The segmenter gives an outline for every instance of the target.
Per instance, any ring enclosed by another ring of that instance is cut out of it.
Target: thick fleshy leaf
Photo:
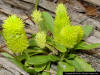
[[[40,26],[42,30],[45,30],[46,32],[49,31],[53,34],[54,30],[54,24],[52,16],[48,13],[46,12],[42,12],[42,17],[43,21],[42,21]]]
[[[65,46],[63,45],[58,44],[54,47],[57,47],[55,48],[61,52],[66,52],[67,50]]]
[[[46,68],[47,71],[51,70],[50,69],[50,64],[49,62]],[[42,75],[50,75],[50,73],[48,72],[42,72]]]
[[[55,75],[63,75],[63,69],[59,66],[61,65],[57,65],[57,74]]]
[[[63,75],[63,72],[74,72],[75,70],[74,66],[71,65],[65,62],[59,62],[58,64],[57,71],[57,75]]]
[[[84,33],[84,37],[88,37],[93,30],[93,26],[91,25],[84,25],[86,26],[82,26]]]
[[[72,64],[75,68],[77,72],[95,72],[95,71],[91,66],[90,64],[86,63],[87,62],[83,59],[77,56],[74,60],[66,60],[66,62]]]
[[[43,64],[39,65],[34,65],[34,70],[37,72],[43,71],[45,69],[46,65],[47,64]]]
[[[100,43],[87,44],[84,42],[79,43],[78,45],[76,45],[75,49],[80,49],[85,50],[89,50],[100,47]]]
[[[33,65],[43,64],[48,62],[51,61],[55,62],[55,61],[59,60],[59,58],[55,56],[51,55],[53,56],[49,55],[47,56],[45,55],[40,55],[36,56],[33,56],[29,59],[27,61],[28,64],[33,64],[31,65],[35,64]]]
[[[62,68],[63,72],[74,72],[75,70],[74,66],[71,65],[65,62],[59,62],[58,65]]]

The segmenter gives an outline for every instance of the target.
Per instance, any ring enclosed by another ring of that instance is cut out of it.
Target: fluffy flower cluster
[[[67,26],[63,28],[62,29],[60,33],[60,38],[58,38],[58,42],[62,44],[66,47],[69,48],[73,48],[75,44],[76,45],[80,40],[82,40],[83,35],[83,31],[81,27],[79,26]]]
[[[67,13],[65,6],[63,4],[59,4],[57,7],[56,12],[56,16],[54,24],[55,28],[54,26],[55,34],[54,34],[55,36],[57,32],[58,34],[62,28],[67,25],[70,25],[70,20],[68,15],[68,11]]]
[[[72,26],[70,22],[68,14],[64,5],[63,4],[59,4],[56,11],[56,16],[54,26],[55,27],[54,32],[54,38],[55,42],[63,45],[67,48],[72,48],[79,42],[81,41],[79,40],[82,40],[84,32],[83,31],[81,27],[82,26],[75,25],[77,26]]]
[[[13,16],[9,16],[5,21],[4,19],[3,30],[3,36],[6,41],[6,43],[9,49],[13,51],[15,53],[22,53],[28,46],[28,42],[24,29],[24,24],[22,20],[18,17],[15,15],[11,15]]]
[[[32,16],[33,20],[36,24],[39,24],[42,20],[41,16],[41,12],[37,10],[34,10],[31,16]]]
[[[42,32],[38,32],[35,37],[35,40],[37,44],[40,48],[44,48],[46,44],[46,36],[45,32],[41,31]]]

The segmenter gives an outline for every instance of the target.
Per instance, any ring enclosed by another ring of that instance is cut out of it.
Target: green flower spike
[[[59,4],[57,7],[56,12],[56,16],[54,24],[54,25],[55,34],[54,32],[55,37],[57,33],[58,35],[60,31],[64,26],[68,25],[71,25],[69,17],[65,7],[63,4]]]
[[[46,36],[45,32],[41,31],[42,32],[38,32],[35,37],[35,40],[37,44],[40,48],[44,48],[46,44]]]
[[[70,20],[70,19],[66,10],[65,6],[63,4],[59,4],[57,7],[56,11],[56,15],[54,23],[54,39],[55,41],[58,37],[59,39],[59,34],[62,28],[67,25],[71,25]]]
[[[84,32],[83,31],[81,27],[82,26],[75,26],[71,25],[68,14],[64,5],[63,4],[59,4],[56,11],[56,16],[54,24],[54,41],[59,44],[63,45],[67,48],[73,48],[76,44],[82,40]]]
[[[22,53],[28,46],[28,42],[24,29],[24,24],[22,20],[18,17],[16,15],[13,15],[9,16],[5,21],[4,19],[3,30],[3,36],[9,49],[13,51],[15,53]]]
[[[41,12],[37,10],[34,10],[31,16],[32,16],[33,20],[36,24],[39,24],[42,20],[41,16]]]
[[[83,36],[83,31],[81,27],[79,26],[67,26],[65,27],[61,30],[59,39],[57,41],[62,44],[66,47],[69,48],[73,48],[76,44],[82,40]]]

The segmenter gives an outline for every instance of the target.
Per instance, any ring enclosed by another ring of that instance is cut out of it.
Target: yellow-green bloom
[[[59,4],[57,7],[56,11],[56,15],[54,23],[54,28],[55,32],[54,35],[55,35],[60,32],[60,31],[63,27],[67,25],[71,25],[70,20],[68,14],[66,10],[66,8],[63,4]]]
[[[82,26],[75,26],[71,25],[69,17],[65,7],[63,4],[59,4],[56,11],[56,16],[54,24],[54,41],[59,44],[63,45],[67,48],[73,48],[76,44],[82,40],[84,32],[83,31],[81,27]]]
[[[75,26],[74,27],[74,28],[78,34],[78,41],[79,43],[82,39],[84,34],[84,32],[81,26],[77,25]]]
[[[66,10],[66,8],[63,4],[59,4],[57,7],[56,11],[56,15],[54,23],[54,39],[57,40],[55,39],[59,37],[59,32],[60,34],[61,29],[67,25],[67,26],[71,25],[70,20],[68,14]]]
[[[24,29],[24,23],[20,18],[15,15],[13,15],[9,16],[5,21],[4,19],[3,30],[3,36],[9,49],[13,51],[15,53],[22,53],[28,46],[28,42]]]
[[[44,48],[46,44],[46,36],[45,32],[41,31],[42,32],[38,32],[35,37],[35,40],[37,44],[40,48]]]
[[[32,16],[33,21],[37,24],[38,24],[42,21],[41,12],[37,10],[34,10],[31,16]]]
[[[81,27],[79,26],[66,26],[64,27],[63,27],[59,35],[60,36],[56,38],[55,41],[55,42],[59,43],[63,45],[67,48],[73,48],[76,44],[82,40],[83,35],[83,31]]]

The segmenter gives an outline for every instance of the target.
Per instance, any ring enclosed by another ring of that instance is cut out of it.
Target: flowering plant
[[[49,13],[45,12],[41,12],[36,9],[33,12],[31,16],[32,16],[32,20],[34,21],[36,25],[38,25],[39,32],[35,34],[32,34],[32,38],[31,38],[28,40],[25,33],[24,29],[24,25],[23,20],[22,20],[18,17],[16,15],[12,15],[10,16],[4,21],[3,26],[3,31],[2,33],[8,47],[14,54],[17,57],[13,57],[9,55],[6,53],[1,53],[13,62],[17,64],[18,66],[26,71],[30,74],[50,75],[50,69],[52,64],[56,64],[57,65],[57,69],[56,74],[59,75],[63,75],[63,72],[95,72],[95,71],[91,66],[90,64],[86,63],[86,61],[78,56],[76,53],[77,50],[91,50],[91,49],[99,47],[100,45],[99,43],[93,44],[87,44],[84,40],[83,42],[83,38],[88,37],[92,30],[92,26],[91,25],[83,26],[75,25],[75,26],[71,24],[71,22],[65,7],[63,4],[59,4],[57,7],[56,12],[56,16],[54,20],[51,15]],[[51,34],[48,34],[49,33]]]

